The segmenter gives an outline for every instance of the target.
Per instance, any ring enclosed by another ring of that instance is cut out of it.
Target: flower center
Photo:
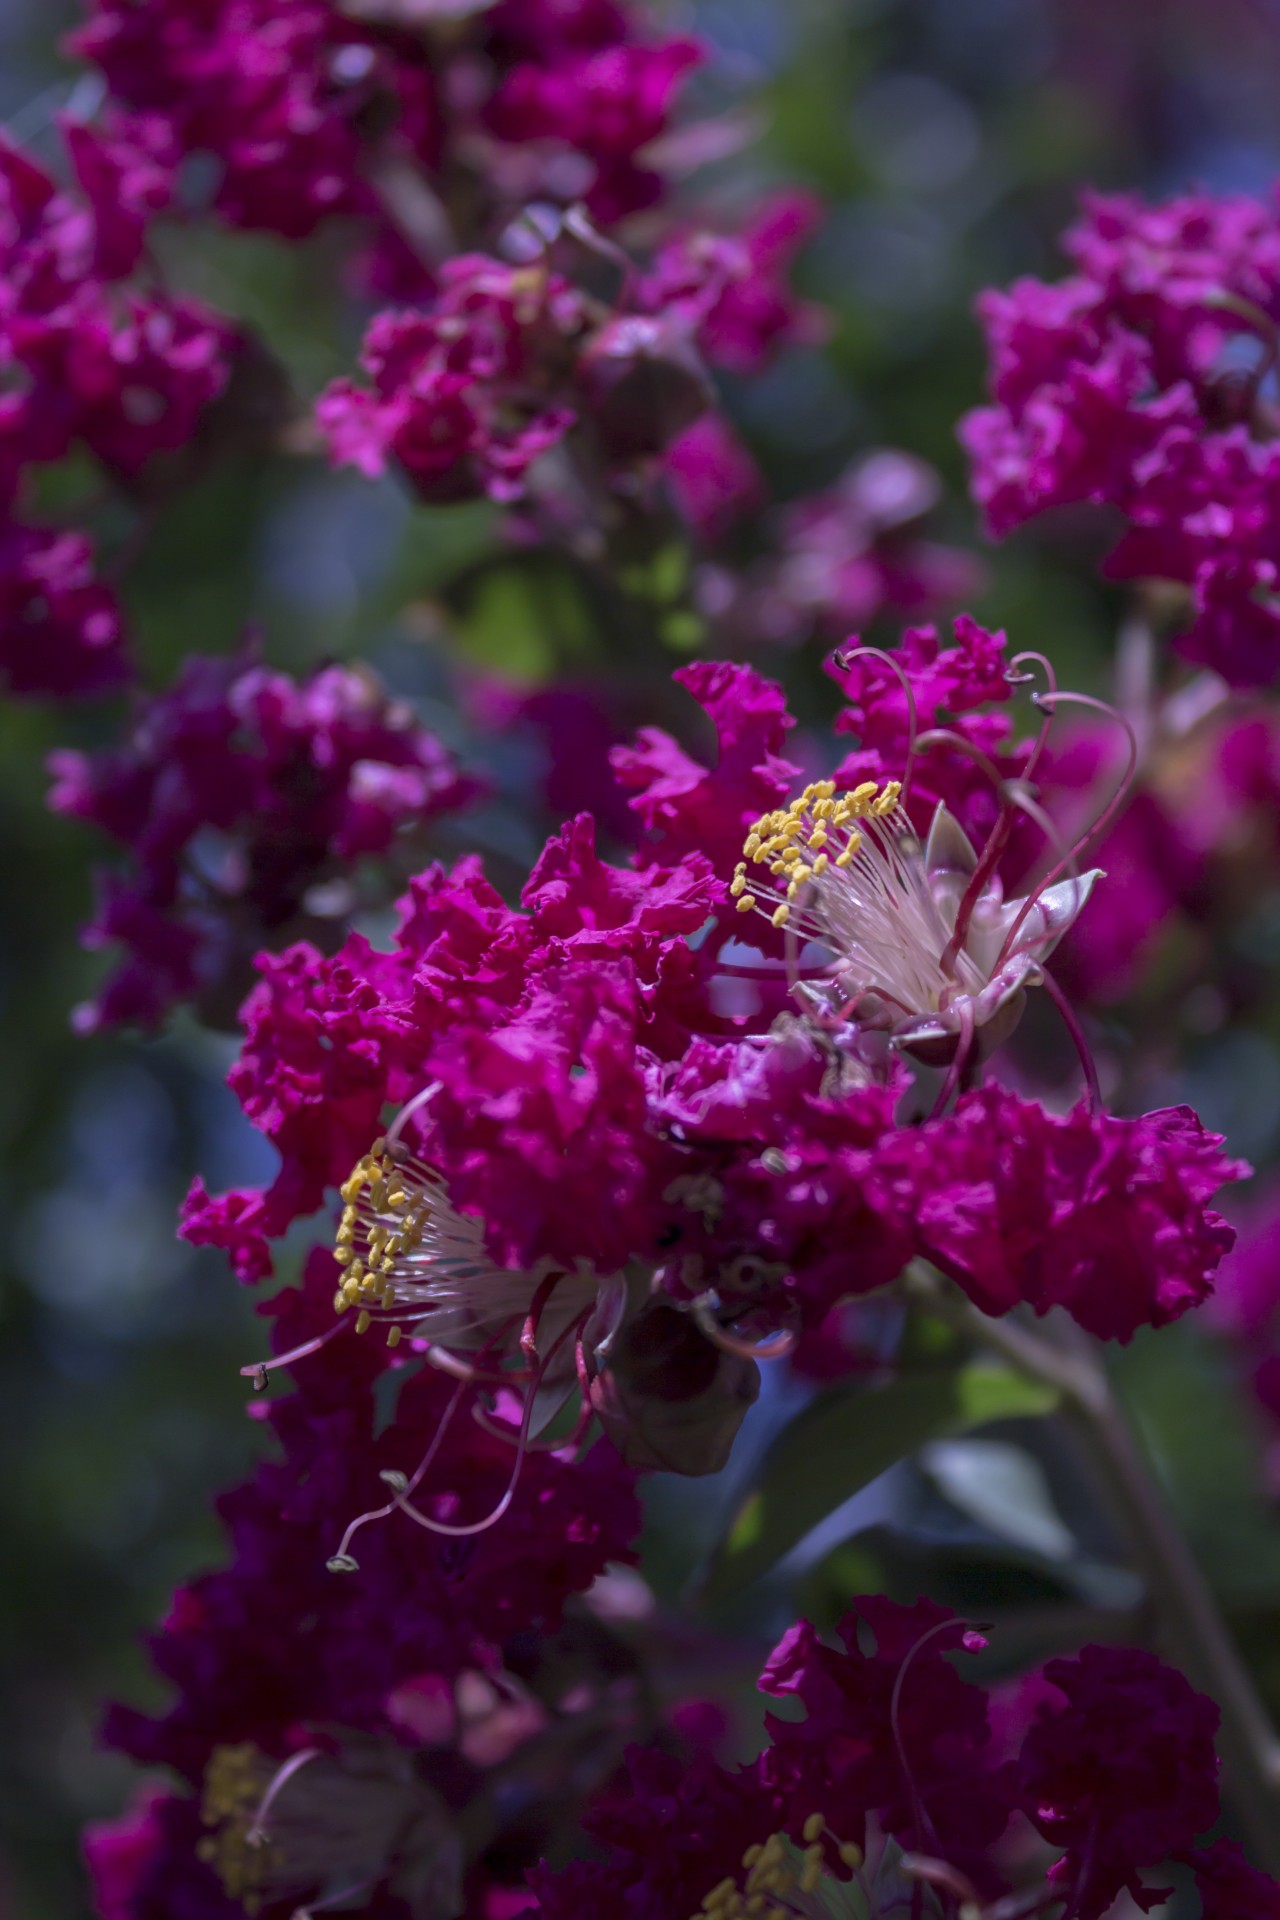
[[[256,1815],[276,1768],[251,1742],[213,1749],[204,1777],[200,1819],[210,1831],[197,1843],[196,1855],[213,1869],[228,1896],[240,1902],[251,1916],[257,1912],[272,1869],[282,1864],[280,1853],[256,1833]]]
[[[344,1206],[336,1237],[335,1258],[345,1272],[334,1303],[338,1313],[357,1307],[356,1331],[364,1332],[375,1317],[454,1319],[467,1304],[479,1305],[476,1289],[500,1275],[486,1254],[481,1221],[458,1213],[450,1202],[444,1181],[434,1169],[401,1148],[393,1157],[382,1140],[360,1160],[340,1190]],[[402,1337],[400,1324],[391,1324],[386,1335],[390,1347]],[[438,1323],[431,1331],[445,1331]]]
[[[727,1876],[703,1899],[700,1911],[691,1920],[796,1920],[827,1920],[849,1913],[848,1882],[837,1878],[828,1867],[826,1841],[833,1845],[842,1866],[852,1875],[863,1865],[863,1850],[854,1842],[839,1842],[820,1814],[811,1814],[803,1824],[804,1848],[797,1847],[784,1832],[774,1832],[763,1842],[748,1847],[742,1857],[743,1879]]]
[[[867,783],[838,796],[830,779],[811,784],[786,809],[762,816],[748,836],[730,888],[740,911],[763,910],[774,927],[786,927],[829,948],[842,986],[854,998],[874,993],[895,1017],[936,1013],[960,993],[977,991],[984,982],[967,952],[960,952],[950,973],[941,965],[954,925],[930,881],[925,855],[908,815],[899,805],[901,782]],[[764,865],[769,878],[752,876],[748,865]]]

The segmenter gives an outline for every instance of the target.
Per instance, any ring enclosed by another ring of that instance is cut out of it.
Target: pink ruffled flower
[[[1201,1920],[1280,1920],[1280,1885],[1248,1864],[1240,1847],[1230,1840],[1219,1840],[1209,1847],[1185,1855],[1185,1863],[1194,1867],[1197,1888],[1202,1904]]]
[[[673,313],[688,323],[708,361],[744,375],[759,371],[781,346],[813,343],[825,332],[822,313],[797,301],[785,280],[794,256],[819,226],[823,211],[815,195],[789,191],[764,200],[738,235],[695,233],[675,239],[660,250],[650,271],[640,282],[637,297],[645,311]]]
[[[1000,1315],[1022,1301],[1041,1314],[1059,1305],[1099,1338],[1127,1340],[1141,1324],[1165,1325],[1208,1297],[1218,1264],[1234,1243],[1235,1232],[1207,1203],[1223,1184],[1246,1177],[1247,1165],[1224,1156],[1220,1137],[1206,1132],[1192,1110],[1180,1106],[1129,1119],[1090,1111],[1084,1103],[1059,1117],[995,1084],[962,1098],[953,1116],[933,1121],[898,1144],[905,1161],[918,1165],[918,1249],[958,1283],[984,1312]]]
[[[993,533],[1000,537],[1044,509],[1088,502],[1118,509],[1129,525],[1105,568],[1114,579],[1172,579],[1188,588],[1192,616],[1177,645],[1187,657],[1209,664],[1235,686],[1268,685],[1280,664],[1280,620],[1276,590],[1280,548],[1276,448],[1258,387],[1271,358],[1269,342],[1280,314],[1280,222],[1275,204],[1239,197],[1194,195],[1150,207],[1129,196],[1086,196],[1082,219],[1065,238],[1077,275],[1056,287],[1029,280],[981,297],[978,308],[989,339],[993,406],[970,413],[960,430],[973,464],[973,486]]]
[[[946,1609],[924,1599],[906,1607],[872,1595],[859,1600],[838,1625],[841,1649],[828,1648],[805,1621],[790,1630],[770,1655],[760,1680],[762,1690],[779,1699],[793,1699],[805,1709],[803,1719],[765,1718],[771,1744],[759,1761],[760,1776],[784,1798],[787,1828],[798,1833],[810,1811],[828,1812],[845,1840],[863,1844],[869,1815],[906,1844],[919,1846],[929,1834],[935,1850],[951,1864],[982,1872],[982,1856],[1005,1829],[1010,1811],[1006,1785],[989,1752],[988,1704],[984,1690],[963,1680],[946,1655],[959,1650],[975,1652],[987,1643]]]
[[[209,405],[224,391],[240,338],[235,328],[195,302],[173,298],[154,285],[117,287],[138,266],[146,217],[163,201],[166,175],[144,147],[69,123],[62,130],[87,198],[78,200],[8,142],[0,142],[0,263],[5,287],[0,303],[0,349],[12,372],[0,410],[0,491],[12,491],[25,467],[60,459],[78,439],[113,473],[133,481],[152,457],[186,444]]]
[[[559,378],[583,322],[576,297],[564,282],[477,256],[450,260],[443,272],[440,296],[430,312],[383,313],[371,324],[361,356],[372,388],[340,379],[321,396],[316,413],[336,464],[350,464],[375,477],[396,461],[422,498],[439,501],[483,495],[506,502],[519,496],[529,466],[563,437],[575,420],[571,407],[547,403],[547,381]]]
[[[679,511],[702,541],[714,544],[763,502],[764,481],[751,455],[720,415],[710,412],[679,435],[667,447],[662,462]]]
[[[1025,1812],[1044,1837],[1065,1851],[1050,1876],[1072,1899],[1083,1920],[1099,1920],[1123,1890],[1145,1911],[1161,1903],[1169,1891],[1144,1888],[1140,1873],[1188,1847],[1216,1820],[1219,1811],[1215,1739],[1220,1715],[1215,1705],[1149,1652],[1132,1648],[1089,1646],[1075,1659],[1049,1661],[1044,1675],[1066,1698],[1061,1712],[1043,1713],[1026,1737],[1018,1765],[1018,1795]]]
[[[141,708],[128,744],[89,755],[65,750],[51,756],[53,810],[91,822],[134,855],[135,876],[105,879],[100,909],[84,937],[94,947],[123,942],[130,955],[82,1018],[87,1024],[158,1023],[175,999],[196,993],[233,1006],[248,982],[245,971],[252,948],[296,925],[317,885],[344,875],[361,856],[385,855],[399,832],[466,804],[477,790],[443,747],[365,673],[339,666],[319,669],[301,683],[241,656],[190,660],[173,689]]]
[[[587,177],[574,184],[593,219],[606,226],[654,203],[663,191],[661,177],[644,153],[666,131],[677,91],[686,74],[700,63],[704,54],[698,41],[679,37],[649,45],[629,37],[630,26],[620,9],[613,9],[607,26],[602,8],[591,24],[604,31],[583,33],[577,20],[574,32],[546,37],[536,49],[538,58],[516,62],[496,89],[484,115],[487,128],[502,142],[522,145],[548,143],[566,146],[588,163]],[[510,0],[494,14],[492,25],[499,40],[517,10]]]
[[[221,166],[214,204],[227,222],[301,239],[331,214],[373,214],[377,204],[364,173],[373,126],[389,127],[381,143],[429,167],[437,156],[438,133],[432,73],[422,47],[407,33],[367,23],[325,0],[218,0],[195,15],[179,0],[149,0],[141,8],[123,0],[94,0],[90,20],[71,37],[74,51],[100,68],[116,99],[163,125],[178,151],[214,154]]]
[[[777,603],[768,616],[777,628],[788,621],[791,633],[778,632],[773,638],[795,637],[814,627],[829,640],[863,629],[887,608],[911,618],[975,597],[983,585],[981,566],[973,556],[926,538],[921,526],[941,498],[938,475],[924,462],[895,449],[882,449],[856,460],[833,488],[791,504],[782,517],[779,558],[768,575],[769,596]]]
[[[387,1505],[388,1479],[401,1485],[429,1452],[416,1499],[432,1517],[462,1523],[493,1506],[511,1480],[512,1449],[502,1430],[450,1420],[456,1387],[430,1366],[402,1380],[395,1429],[375,1435],[374,1387],[383,1360],[346,1330],[332,1340],[329,1301],[337,1272],[328,1254],[314,1253],[302,1286],[271,1303],[278,1348],[304,1346],[293,1362],[294,1391],[266,1404],[277,1452],[218,1504],[233,1549],[229,1564],[181,1589],[150,1651],[172,1701],[159,1715],[115,1705],[107,1715],[106,1742],[147,1766],[169,1768],[182,1785],[89,1837],[88,1853],[104,1920],[222,1913],[247,1897],[273,1920],[285,1920],[301,1898],[366,1881],[375,1904],[408,1899],[412,1911],[446,1914],[460,1909],[462,1876],[475,1864],[449,1811],[449,1786],[472,1795],[495,1760],[519,1767],[522,1741],[545,1730],[536,1698],[503,1672],[502,1648],[514,1646],[530,1671],[556,1633],[569,1597],[585,1592],[609,1562],[629,1562],[639,1517],[630,1475],[610,1448],[596,1447],[583,1459],[552,1450],[525,1459],[501,1528],[447,1540]],[[363,1512],[358,1569],[336,1574],[328,1567],[340,1529]],[[555,1731],[532,1751],[530,1793],[546,1795]],[[417,1906],[423,1887],[434,1888],[441,1905]],[[270,1844],[256,1848],[249,1835],[260,1823]],[[591,1748],[579,1738],[575,1763],[581,1767]]]
[[[12,521],[0,534],[0,667],[10,694],[61,699],[87,697],[110,691],[129,679],[131,671],[120,608],[112,590],[95,577],[91,542],[77,533],[24,526]]]

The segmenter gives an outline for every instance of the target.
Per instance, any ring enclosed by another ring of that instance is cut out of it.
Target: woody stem
[[[1190,1680],[1216,1701],[1222,1717],[1219,1741],[1231,1803],[1257,1865],[1280,1876],[1280,1741],[1171,1508],[1163,1487],[1113,1390],[1097,1343],[1070,1323],[1050,1339],[1009,1317],[989,1319],[951,1288],[913,1271],[912,1279],[927,1295],[930,1307],[972,1338],[1005,1358],[1017,1371],[1058,1390],[1064,1412],[1081,1441],[1130,1547],[1171,1652]]]

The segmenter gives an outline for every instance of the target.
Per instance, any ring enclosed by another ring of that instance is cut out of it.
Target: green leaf
[[[814,1399],[775,1440],[764,1457],[754,1483],[735,1512],[709,1570],[703,1594],[712,1603],[762,1576],[840,1505],[903,1458],[926,1444],[999,1419],[1045,1415],[1058,1403],[1055,1390],[998,1366],[973,1364],[959,1369],[915,1373],[878,1387],[833,1390]]]

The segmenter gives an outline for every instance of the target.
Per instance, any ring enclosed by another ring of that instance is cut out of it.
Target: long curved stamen
[[[270,1373],[289,1367],[322,1348],[338,1334],[349,1329],[351,1323],[343,1317],[323,1334],[301,1344],[282,1355],[274,1356],[267,1360],[249,1364],[238,1369],[241,1377],[252,1378],[255,1391],[265,1391]]]
[[[309,1920],[313,1914],[331,1909],[342,1904],[357,1894],[373,1888],[377,1883],[376,1878],[367,1878],[359,1882],[345,1887],[334,1893],[296,1908],[289,1920]]]
[[[1131,722],[1115,708],[1092,696],[1067,692],[1034,696],[1034,701],[1042,703],[1052,700],[1055,706],[1065,701],[1090,708],[1115,721],[1125,732],[1129,749],[1128,763],[1111,798],[1074,846],[1070,857],[1078,861],[1086,850],[1106,829],[1116,816],[1128,795],[1137,771],[1139,752],[1137,736]],[[1006,941],[1007,947],[1041,894],[1068,869],[1068,860],[1064,857],[1047,874],[1034,894],[1028,897],[1010,929]]]
[[[409,1518],[429,1532],[448,1538],[472,1537],[488,1530],[503,1517],[515,1497],[528,1447],[528,1433],[535,1395],[533,1390],[526,1395],[516,1446],[516,1453],[506,1490],[489,1514],[480,1521],[459,1525],[436,1521],[411,1504],[411,1485],[396,1495],[393,1504]]]
[[[834,656],[837,666],[844,672],[853,660],[864,656],[876,659],[889,668],[897,679],[905,697],[908,713],[908,738],[904,761],[904,772],[902,785],[904,807],[909,794],[917,748],[918,710],[913,687],[907,674],[900,661],[891,654],[880,648],[860,645],[849,649],[837,649]]]
[[[720,1350],[737,1358],[764,1361],[782,1358],[792,1351],[796,1343],[796,1336],[792,1330],[780,1328],[756,1341],[741,1339],[716,1318],[722,1304],[719,1295],[710,1289],[689,1303],[688,1308],[700,1331]]]
[[[1006,672],[1006,678],[1011,685],[1025,685],[1031,679],[1031,675],[1017,672],[1024,663],[1035,663],[1045,675],[1045,694],[1055,700],[1058,692],[1055,670],[1047,657],[1035,650],[1024,650],[1012,658]],[[1032,780],[1046,747],[1055,716],[1051,710],[1046,712],[1032,744],[1020,777],[1028,783]],[[1033,695],[1032,704],[1044,707],[1043,694],[1038,701]]]
[[[1067,998],[1051,974],[1042,965],[1040,969],[1042,984],[1062,1019],[1078,1055],[1087,1087],[1090,1110],[1095,1114],[1101,1112],[1103,1104],[1098,1074],[1091,1050],[1078,1019]]]
[[[328,1570],[336,1572],[358,1571],[358,1564],[350,1554],[350,1542],[363,1527],[373,1521],[389,1517],[398,1504],[398,1499],[394,1498],[381,1508],[363,1513],[350,1522],[335,1553],[327,1562]],[[419,1465],[402,1490],[402,1498],[414,1492],[437,1454],[462,1398],[465,1382],[459,1382],[440,1420],[430,1443]]]
[[[443,1083],[436,1080],[423,1088],[402,1107],[388,1129],[386,1139],[389,1148],[398,1143],[401,1133],[408,1120],[440,1091]]]
[[[906,1653],[896,1674],[890,1700],[889,1721],[896,1752],[911,1802],[913,1824],[916,1837],[915,1852],[924,1853],[926,1836],[935,1838],[903,1741],[900,1722],[901,1695],[907,1674],[912,1662],[925,1646],[942,1632],[955,1628],[957,1623],[953,1618],[938,1622],[921,1636]]]
[[[323,1754],[323,1749],[312,1746],[294,1755],[279,1768],[263,1796],[251,1825],[246,1833],[246,1843],[253,1845],[262,1844],[268,1837],[266,1826],[267,1817],[277,1797],[290,1780],[305,1766]]]
[[[957,999],[956,1008],[959,1030],[955,1053],[941,1087],[930,1118],[936,1118],[945,1112],[968,1066],[975,1036],[975,1020],[972,1002],[966,995]]]

